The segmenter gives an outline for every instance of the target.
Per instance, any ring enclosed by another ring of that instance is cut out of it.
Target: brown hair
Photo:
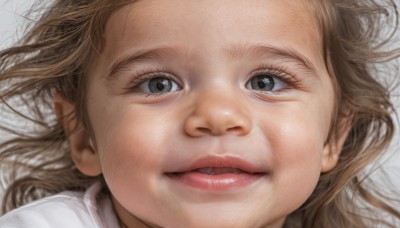
[[[347,117],[351,119],[351,129],[343,147],[337,166],[329,172],[321,175],[319,182],[312,195],[304,205],[293,214],[301,214],[302,227],[365,227],[369,224],[381,223],[390,226],[388,222],[378,218],[380,216],[360,213],[360,209],[367,204],[400,219],[400,212],[387,203],[394,200],[384,196],[382,190],[370,180],[366,181],[369,173],[362,175],[362,171],[370,164],[380,157],[387,147],[394,134],[394,124],[391,114],[395,110],[390,100],[390,88],[384,86],[383,82],[389,82],[396,86],[399,74],[395,67],[392,71],[394,78],[387,77],[390,71],[386,72],[386,78],[378,78],[383,75],[378,65],[396,59],[400,56],[400,50],[382,51],[395,36],[398,28],[398,11],[395,1],[372,1],[325,0],[323,1],[314,1],[315,12],[319,19],[325,55],[325,61],[334,83],[336,95],[336,112],[334,116],[332,134],[329,140],[334,140],[342,127],[337,125],[343,118]],[[393,25],[393,30],[388,29],[389,25]]]
[[[3,213],[36,199],[66,190],[83,190],[100,177],[93,178],[83,175],[75,168],[71,159],[64,130],[54,114],[53,99],[55,92],[60,94],[75,104],[78,116],[90,131],[90,125],[86,114],[85,93],[86,89],[85,67],[92,57],[101,52],[105,25],[110,14],[120,7],[134,1],[96,0],[56,0],[34,25],[22,41],[15,46],[0,53],[0,109],[7,110],[21,119],[30,123],[29,128],[16,126],[9,122],[6,115],[0,119],[0,129],[14,135],[0,144],[0,170],[11,170],[3,176],[8,185],[5,193],[2,209]],[[379,80],[380,70],[379,65],[386,63],[400,56],[400,49],[387,51],[383,50],[395,36],[395,32],[398,28],[398,12],[394,0],[387,1],[369,0],[311,0],[313,8],[311,12],[317,17],[322,38],[325,61],[336,90],[336,106],[328,143],[333,142],[341,128],[337,123],[345,117],[351,119],[351,129],[345,143],[337,166],[329,172],[321,175],[318,185],[312,195],[303,206],[288,216],[285,227],[366,227],[369,222],[391,225],[376,215],[359,210],[367,205],[400,219],[400,212],[388,203],[387,199],[378,192],[377,185],[366,181],[366,177],[362,171],[385,151],[394,133],[394,125],[391,115],[394,109],[390,101],[390,88],[384,86],[384,80]],[[388,29],[388,24],[394,25],[392,30]],[[397,71],[391,71],[395,78]]]

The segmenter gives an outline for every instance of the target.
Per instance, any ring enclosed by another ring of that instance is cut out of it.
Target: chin
[[[260,213],[250,213],[251,210],[247,210],[247,213],[240,210],[225,209],[221,212],[221,208],[213,208],[205,211],[199,212],[200,211],[193,212],[189,212],[176,216],[177,218],[172,221],[171,220],[161,227],[179,227],[202,228],[206,227],[227,228],[237,227],[239,228],[243,227],[244,228],[252,227],[257,228],[262,227],[275,228],[282,227],[285,219],[277,219],[271,218],[267,215],[262,216]]]

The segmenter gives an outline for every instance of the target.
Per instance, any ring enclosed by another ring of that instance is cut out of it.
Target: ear
[[[54,104],[56,115],[58,120],[62,125],[68,139],[68,143],[71,151],[71,156],[74,163],[78,170],[84,174],[88,176],[97,176],[102,173],[101,168],[99,157],[93,142],[83,124],[81,120],[78,119],[75,107],[71,102],[67,101],[64,97],[57,93],[54,98]]]
[[[346,117],[342,117],[341,121],[339,121],[339,132],[337,136],[333,138],[332,142],[326,144],[323,150],[322,164],[321,171],[323,173],[327,172],[331,170],[337,165],[340,155],[349,132],[351,128],[351,117],[349,116],[344,116]]]

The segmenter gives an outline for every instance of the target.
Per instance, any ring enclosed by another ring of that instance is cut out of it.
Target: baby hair
[[[83,191],[96,181],[102,181],[107,192],[106,185],[101,177],[89,177],[79,172],[73,163],[68,145],[68,138],[61,120],[72,116],[55,113],[54,96],[61,96],[75,105],[77,118],[83,122],[85,128],[92,134],[92,126],[86,110],[87,105],[86,92],[87,85],[86,70],[96,56],[100,55],[105,41],[104,36],[105,27],[110,15],[118,9],[135,1],[121,0],[55,0],[29,28],[26,34],[15,46],[2,51],[0,55],[0,105],[1,110],[0,129],[10,136],[0,144],[0,170],[10,170],[2,174],[7,187],[1,208],[4,213],[38,199],[67,190]],[[380,1],[376,0],[310,0],[310,11],[317,19],[323,45],[323,57],[335,90],[335,106],[328,137],[325,144],[335,148],[335,140],[347,124],[351,127],[346,139],[337,164],[332,170],[321,174],[317,186],[309,199],[298,209],[288,216],[285,223],[285,227],[367,227],[371,224],[393,225],[379,215],[361,210],[365,206],[400,219],[400,213],[393,203],[398,201],[386,197],[364,172],[367,166],[380,158],[387,148],[394,134],[395,127],[393,118],[394,108],[390,100],[393,82],[400,77],[397,70],[383,70],[382,66],[388,66],[400,57],[400,49],[391,48],[398,29],[398,9],[395,0]],[[9,120],[14,118],[28,124],[28,128]],[[39,11],[45,6],[35,5],[31,12]]]

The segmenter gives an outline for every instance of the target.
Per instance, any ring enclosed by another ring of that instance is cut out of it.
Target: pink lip
[[[168,177],[177,182],[184,185],[203,190],[216,191],[223,191],[248,186],[264,176],[268,175],[267,171],[257,167],[248,162],[236,157],[229,157],[207,156],[195,161],[187,167],[178,171],[166,173]],[[213,175],[202,173],[197,170],[205,168],[231,168],[238,169],[238,172],[229,172]]]

